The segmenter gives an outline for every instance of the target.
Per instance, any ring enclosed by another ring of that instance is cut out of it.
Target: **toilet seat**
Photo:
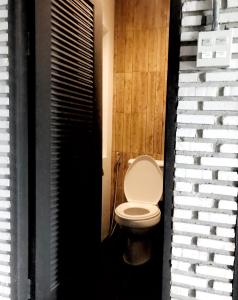
[[[121,218],[125,218],[129,220],[144,220],[152,218],[160,213],[158,206],[144,203],[136,203],[126,202],[128,203],[123,203],[118,206],[115,211],[117,215]]]
[[[160,210],[157,205],[144,204],[138,203],[123,203],[116,208],[115,213],[115,219],[118,224],[125,227],[143,230],[154,226],[159,223],[161,217],[161,213]],[[138,214],[132,215],[127,213],[126,210],[130,209],[134,209],[138,210],[143,209],[149,211],[143,214]]]

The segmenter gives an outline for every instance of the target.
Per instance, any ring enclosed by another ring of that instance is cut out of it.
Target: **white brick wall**
[[[232,49],[233,55],[231,67],[227,69],[196,68],[197,39],[199,30],[203,29],[201,25],[203,16],[207,16],[206,30],[210,30],[212,18],[212,0],[183,0],[182,17],[179,84],[177,120],[174,200],[171,278],[171,300],[206,300],[232,300],[232,288],[235,242],[235,226],[237,217],[238,171],[238,60],[238,44],[235,40]],[[238,38],[238,0],[222,1],[222,8],[220,12],[221,26],[233,27],[234,38]]]

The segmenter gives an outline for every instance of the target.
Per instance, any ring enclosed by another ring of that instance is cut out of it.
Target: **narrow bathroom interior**
[[[162,174],[164,159],[164,146],[167,81],[168,54],[169,18],[170,0],[163,1],[155,0],[102,0],[103,28],[103,101],[102,105],[103,117],[103,170],[101,260],[101,298],[110,300],[117,299],[156,299],[161,289],[160,285],[162,273],[161,265],[162,259],[163,231],[158,220],[149,235],[153,245],[151,257],[146,263],[137,265],[126,264],[123,257],[127,241],[127,235],[115,220],[115,209],[121,204],[127,202],[124,189],[125,175],[133,159],[145,155],[153,158]],[[163,196],[159,196],[159,202],[158,207],[163,211]]]

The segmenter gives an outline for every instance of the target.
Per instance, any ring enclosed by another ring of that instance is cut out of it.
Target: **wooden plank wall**
[[[127,168],[128,159],[143,154],[148,154],[152,156],[156,159],[163,159],[164,152],[165,105],[166,97],[167,73],[169,18],[169,0],[116,0],[115,17],[114,88],[113,111],[113,130],[112,163],[113,184],[112,193],[114,190],[114,183],[115,177],[114,168],[116,157],[116,153],[120,152],[122,156],[122,162],[119,174],[117,204],[124,201],[123,185],[124,175]]]

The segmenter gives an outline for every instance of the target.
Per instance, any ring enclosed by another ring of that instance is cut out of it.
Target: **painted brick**
[[[223,186],[208,184],[200,184],[199,187],[199,192],[203,193],[216,194],[231,196],[237,197],[238,188],[236,187],[227,186]]]
[[[174,212],[174,217],[177,218],[188,219],[192,219],[193,215],[193,212],[191,210],[175,209]]]
[[[191,266],[191,264],[190,263],[178,261],[173,259],[172,262],[172,268],[175,269],[182,271],[189,271],[189,269]]]
[[[0,5],[4,6],[2,5],[7,5],[8,4],[8,0],[2,0],[0,1]]]
[[[178,123],[193,124],[203,124],[212,125],[216,123],[216,118],[215,116],[205,115],[193,115],[179,114],[177,117],[177,121]]]
[[[199,79],[199,73],[180,73],[179,78],[179,82],[189,83],[193,82],[197,82],[201,81]]]
[[[176,155],[175,160],[176,163],[179,164],[187,164],[191,165],[189,164],[194,164],[194,158],[191,156],[180,155]]]
[[[0,32],[0,42],[6,42],[4,43],[8,42],[8,33],[3,33],[1,34]]]
[[[3,8],[0,12],[0,18],[7,18],[8,16],[8,10],[3,10]]]
[[[194,26],[199,26],[201,25],[202,17],[201,15],[196,15],[198,16],[187,16],[182,19],[182,25],[183,27]]]
[[[220,291],[223,292],[230,292],[231,294],[232,290],[232,284],[230,283],[225,283],[217,281],[214,281],[213,286],[214,290]]]
[[[174,199],[174,203],[179,205],[203,207],[212,208],[214,205],[214,199],[210,198],[200,198],[196,197],[180,196],[175,196]]]
[[[220,146],[220,152],[223,153],[238,153],[238,145],[232,144],[224,144]],[[236,166],[237,166],[236,162],[234,162]],[[227,162],[229,166],[231,165]]]
[[[203,138],[207,138],[224,139],[238,139],[238,130],[231,130],[213,129],[206,129],[204,130],[203,131]]]
[[[197,291],[196,294],[196,299],[201,300],[209,299],[210,300],[232,300],[232,297],[230,296],[222,295],[212,294],[207,292]]]
[[[233,181],[238,181],[238,173],[236,172],[231,172],[219,171],[218,174],[218,180]]]
[[[224,90],[224,96],[238,96],[238,87],[225,87]]]
[[[177,168],[175,172],[176,177],[192,178],[205,179],[212,179],[212,171],[205,170],[189,169],[183,169]]]
[[[201,160],[201,164],[207,166],[215,166],[220,167],[218,166],[231,167],[238,167],[238,159],[227,158],[223,158],[207,157],[202,157]]]
[[[208,261],[209,257],[209,255],[208,253],[204,251],[194,250],[193,249],[177,248],[175,245],[172,250],[172,255],[176,256],[176,258],[182,258],[195,259],[203,261]]]
[[[172,282],[184,284],[188,284],[188,283],[192,286],[200,287],[201,288],[207,288],[208,284],[208,280],[206,279],[193,277],[177,274],[172,273],[171,280],[172,278]]]
[[[236,218],[237,205],[236,200],[238,190],[236,186],[238,175],[232,168],[238,167],[238,158],[234,156],[223,158],[222,153],[238,154],[238,145],[235,144],[238,139],[238,129],[233,127],[238,126],[238,118],[235,114],[238,110],[238,105],[235,97],[238,96],[238,70],[238,57],[233,55],[231,66],[227,69],[211,68],[197,69],[195,60],[184,59],[186,57],[196,56],[197,49],[195,43],[188,45],[181,45],[180,54],[183,59],[180,63],[180,83],[179,96],[184,98],[179,100],[177,121],[178,125],[176,140],[176,150],[180,152],[176,156],[175,177],[182,185],[189,182],[182,183],[178,178],[188,178],[208,180],[210,184],[198,182],[187,186],[187,192],[191,193],[198,192],[209,194],[209,198],[203,197],[196,197],[196,193],[189,196],[184,196],[179,192],[175,192],[174,199],[175,208],[174,213],[175,218],[187,218],[185,223],[174,220],[173,227],[174,233],[172,252],[176,259],[173,265],[177,264],[177,270],[173,267],[172,276],[183,276],[175,279],[180,282],[172,282],[172,291],[172,299],[192,298],[199,300],[231,300],[231,295],[232,290],[231,283],[225,283],[215,279],[220,276],[221,280],[233,278],[232,270],[227,269],[233,265],[234,259],[232,252],[234,248],[234,229]],[[204,0],[197,1],[191,0],[183,0],[183,12],[181,41],[196,41],[198,36],[198,28],[193,26],[201,26],[202,16],[207,15],[207,25],[204,30],[210,30],[212,18],[211,13],[212,1]],[[199,279],[199,273],[206,277],[205,281],[190,283],[195,277],[180,275],[175,272],[189,272],[194,270],[193,260],[198,258],[198,254],[192,249],[181,249],[192,245],[196,248],[196,243],[203,247],[201,261],[210,262],[215,266],[198,266],[196,270],[198,276],[195,280]],[[225,23],[238,23],[238,10],[227,10],[223,8],[220,12],[220,22]],[[190,223],[189,220],[198,217],[200,221],[208,222],[209,226]],[[216,195],[231,196],[235,201],[218,200]],[[227,0],[228,7],[238,7],[238,1]],[[179,284],[187,284],[191,284],[191,288],[180,291]],[[215,157],[208,157],[202,156],[199,152],[216,153]],[[219,239],[199,237],[199,234],[216,235]],[[234,43],[232,47],[232,53],[238,53],[238,44]],[[232,255],[225,256],[217,253],[224,249]],[[191,165],[195,164],[196,168],[187,170],[189,168],[178,164]],[[238,28],[233,28],[233,36],[238,38]],[[210,278],[215,280],[213,285],[209,285],[209,291],[206,291]],[[227,224],[229,228],[222,228],[225,226],[213,226],[220,223]],[[203,287],[204,291],[199,290],[193,291],[194,287],[198,286]],[[185,264],[179,264],[182,257],[188,260]],[[227,97],[222,100],[215,99],[215,97],[223,95]],[[183,151],[190,151],[191,154],[187,156]],[[203,170],[212,166],[214,170]],[[206,212],[206,207],[214,209]],[[205,139],[213,139],[214,143],[209,141]],[[192,157],[193,151],[197,155]],[[225,268],[216,267],[216,264]],[[208,97],[213,97],[209,102]],[[234,24],[228,24],[230,28]],[[233,144],[228,140],[234,140]],[[190,101],[185,100],[188,96]],[[216,181],[220,180],[219,186]],[[220,125],[215,127],[209,125]],[[202,170],[198,169],[200,164]],[[175,246],[181,244],[180,248]],[[208,247],[211,255],[208,254]],[[222,129],[222,125],[227,126]],[[229,131],[228,126],[232,126]],[[198,211],[198,215],[194,213]]]
[[[0,94],[8,94],[9,92],[9,86],[3,85],[1,86],[0,84]]]
[[[232,270],[228,270],[223,268],[219,268],[208,266],[197,266],[196,269],[196,273],[199,274],[203,275],[214,276],[214,273],[216,277],[219,277],[228,279],[232,279],[233,277],[233,272]]]
[[[217,213],[203,212],[199,212],[198,216],[199,220],[211,222],[218,223],[231,224],[235,225],[236,221],[236,216],[234,215],[230,215]]]
[[[207,110],[224,111],[234,111],[238,110],[238,103],[233,101],[204,101],[203,104],[203,110]]]
[[[9,122],[7,121],[0,121],[0,129],[8,129],[9,127]]]
[[[0,133],[0,140],[5,141],[10,141],[10,134],[8,133]]]
[[[196,94],[196,88],[194,87],[182,87],[184,88],[180,88],[178,94],[178,96],[182,97],[183,95],[183,97],[190,96],[195,96]]]
[[[236,201],[232,201],[220,200],[218,206],[219,209],[235,210],[237,210],[237,203]]]
[[[10,212],[2,211],[1,213],[0,211],[0,215],[1,219],[10,219]],[[6,234],[10,237],[9,233],[3,233],[1,234]]]
[[[10,201],[6,201],[2,200],[0,203],[0,208],[3,209],[7,209],[11,207],[10,203],[8,202]]]
[[[171,293],[176,297],[175,295],[182,296],[188,296],[189,292],[189,289],[175,286],[172,286],[171,289]]]
[[[214,147],[213,144],[209,143],[204,143],[186,142],[177,142],[176,145],[176,150],[185,151],[189,151],[206,152],[212,152],[214,151]],[[237,161],[238,163],[238,160]]]
[[[8,30],[8,23],[6,22],[1,21],[0,28],[1,32],[2,31]],[[7,0],[7,1],[8,1],[9,0]]]
[[[197,31],[194,31],[190,32],[182,32],[181,35],[181,41],[196,41],[198,38],[198,33]]]
[[[227,7],[229,8],[238,7],[238,1],[236,0],[227,0]]]
[[[191,245],[192,243],[192,237],[183,235],[179,235],[175,234],[173,236],[173,242],[178,244],[182,244]]]
[[[6,145],[0,145],[0,152],[4,153],[8,153],[10,150],[10,146]]]
[[[9,110],[7,109],[0,109],[0,117],[9,117]]]
[[[181,96],[185,97],[188,96],[195,96],[200,97],[207,96],[214,97],[218,96],[219,89],[217,88],[219,87],[180,87],[178,95]]]
[[[222,23],[226,23],[237,22],[238,18],[238,12],[234,11],[236,12],[229,12],[220,14],[220,16],[219,21]],[[195,22],[195,20],[190,20],[190,22]],[[198,20],[197,21],[198,23]]]
[[[197,130],[195,129],[179,128],[178,130],[177,128],[176,136],[179,137],[196,137],[197,135]]]
[[[205,225],[193,224],[178,222],[177,221],[173,223],[174,229],[175,230],[191,233],[209,234],[210,234],[210,226]]]
[[[226,116],[228,117],[223,117],[223,125],[227,125],[236,126],[238,125],[238,116]]]
[[[231,267],[234,263],[234,256],[228,255],[215,254],[214,257],[214,262],[218,264],[227,265],[231,265]]]
[[[9,98],[7,97],[0,97],[0,105],[9,105]]]
[[[208,0],[206,1],[193,1],[185,2],[183,6],[183,12],[187,12],[196,11],[212,9],[212,5],[210,0],[209,2]]]
[[[9,62],[8,58],[0,58],[0,67],[8,67],[9,66]]]
[[[198,102],[196,101],[179,101],[178,105],[178,109],[181,110],[198,110]]]
[[[222,241],[208,239],[198,238],[197,244],[198,246],[207,248],[223,250],[228,251],[234,251],[235,249],[235,243],[230,242],[226,242]]]
[[[10,230],[11,226],[10,221],[8,222],[4,221],[6,222],[0,222],[0,229],[3,230]]]
[[[230,228],[226,228],[218,227],[217,226],[216,231],[217,236],[232,238],[234,238],[235,234],[235,233],[234,229]]]
[[[0,175],[10,175],[10,168],[7,168],[1,167],[0,171]]]
[[[193,184],[185,182],[176,182],[176,183],[175,187],[176,191],[191,192],[193,189]]]
[[[9,78],[9,73],[7,72],[1,72],[0,75],[0,80],[8,80]],[[8,49],[8,47],[0,47],[0,54],[6,54],[3,52],[5,52],[4,48]]]
[[[232,53],[235,54],[233,53],[238,53],[238,44],[237,43],[233,43],[231,49]]]
[[[8,179],[0,179],[0,185],[5,187],[9,187],[10,185],[10,180]]]
[[[233,81],[237,81],[238,79],[238,72],[207,72],[205,75],[205,80],[208,82],[222,82]]]

